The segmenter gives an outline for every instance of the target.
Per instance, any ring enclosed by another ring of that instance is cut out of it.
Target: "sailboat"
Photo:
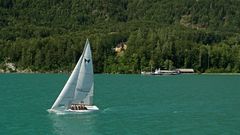
[[[76,65],[67,82],[63,88],[61,92],[52,106],[48,111],[58,113],[58,112],[67,113],[78,113],[96,111],[100,109],[97,106],[93,105],[93,93],[94,89],[93,70],[92,57],[89,40],[87,39],[83,52]]]

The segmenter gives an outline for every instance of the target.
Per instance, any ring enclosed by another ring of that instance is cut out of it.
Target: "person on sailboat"
[[[83,101],[81,101],[80,106],[81,110],[87,110],[87,107],[86,109],[85,105]]]
[[[78,110],[77,105],[75,104],[73,104],[73,109],[71,110]]]
[[[72,106],[72,110],[76,110],[76,108],[75,104],[70,105]]]
[[[70,105],[70,109],[73,110],[74,110],[74,109],[73,105]]]
[[[80,106],[78,103],[78,110],[82,110],[81,104]]]

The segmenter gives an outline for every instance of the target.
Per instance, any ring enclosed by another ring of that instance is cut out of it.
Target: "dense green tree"
[[[232,0],[174,0],[170,1],[162,0],[154,0],[150,1],[142,0],[71,0],[0,0],[0,65],[4,65],[5,62],[12,62],[22,69],[29,68],[35,71],[52,71],[56,72],[65,71],[71,71],[79,58],[87,37],[90,41],[93,52],[94,71],[98,73],[106,72],[111,73],[138,73],[143,70],[149,70],[159,68],[163,69],[184,68],[193,68],[201,72],[240,72],[240,8],[240,1]],[[127,44],[127,49],[118,54],[112,50],[120,43]]]

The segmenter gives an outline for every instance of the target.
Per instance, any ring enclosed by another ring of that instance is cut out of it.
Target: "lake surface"
[[[46,110],[50,108],[60,92],[68,77],[66,74],[0,74],[0,135],[31,135],[35,134],[44,135],[136,135],[184,135],[188,134],[195,135],[235,135],[240,134],[240,76],[236,75],[188,75],[166,76],[117,75],[95,75],[95,88],[94,103],[101,109],[98,112],[79,115],[61,115],[49,114]]]

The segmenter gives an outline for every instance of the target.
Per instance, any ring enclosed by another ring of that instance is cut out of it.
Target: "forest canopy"
[[[88,38],[92,47],[94,62],[94,72],[99,73],[138,73],[143,70],[148,71],[158,68],[164,69],[187,68],[192,68],[200,72],[240,72],[240,0],[170,0],[62,0],[0,0],[0,68],[4,68],[4,63],[10,62],[15,63],[18,69],[31,69],[32,71],[49,72],[71,71],[79,58],[86,40]],[[113,51],[118,44],[125,44],[128,48],[119,53]]]

